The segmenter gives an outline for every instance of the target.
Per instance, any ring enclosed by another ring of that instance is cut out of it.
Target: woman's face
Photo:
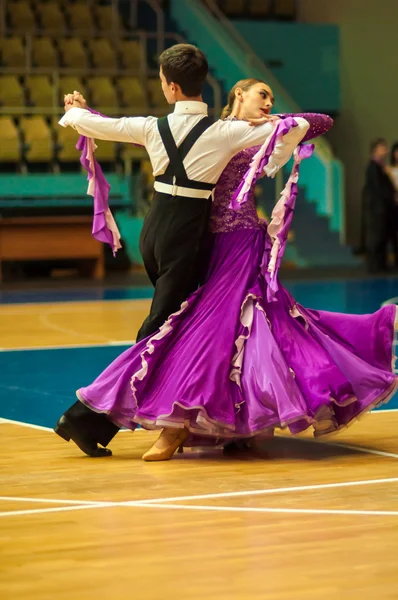
[[[242,111],[242,117],[249,118],[260,118],[271,113],[274,102],[274,97],[271,89],[266,83],[256,83],[246,91],[242,91],[239,87],[236,94],[241,103]]]

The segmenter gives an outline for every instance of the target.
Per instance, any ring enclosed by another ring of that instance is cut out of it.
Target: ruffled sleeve
[[[304,145],[300,144],[294,151],[294,163],[289,178],[273,211],[267,231],[266,243],[261,270],[268,284],[267,289],[267,301],[275,301],[278,288],[278,282],[277,275],[285,249],[295,206],[298,189],[299,167],[302,160],[311,156],[315,147],[311,144]],[[296,124],[293,116],[286,116],[275,123],[273,131],[260,149],[254,156],[249,168],[231,200],[230,208],[239,210],[240,206],[247,201],[251,193],[253,183],[259,178],[268,162],[279,137],[285,135]]]
[[[107,243],[111,246],[114,256],[118,250],[122,247],[120,241],[121,237],[116,223],[109,206],[109,192],[111,188],[100,166],[95,157],[94,152],[97,147],[93,139],[80,135],[76,147],[81,153],[80,162],[83,167],[88,173],[88,187],[87,194],[93,196],[94,200],[94,212],[92,232],[93,238],[101,242]],[[107,118],[106,116],[90,108],[87,109],[92,113]]]
[[[113,216],[109,207],[109,197],[110,185],[107,181],[100,166],[93,155],[96,148],[94,140],[80,135],[76,148],[81,151],[80,163],[88,174],[88,187],[87,194],[93,196],[94,200],[94,212],[92,232],[93,238],[103,243],[107,243],[111,246],[114,256],[121,247],[120,240],[121,236]]]
[[[230,207],[235,210],[239,210],[240,206],[247,201],[250,195],[253,183],[262,175],[264,168],[268,165],[269,161],[278,141],[290,131],[294,127],[298,127],[293,117],[288,117],[284,119],[280,119],[274,123],[273,130],[258,151],[253,157],[248,170],[244,176],[242,181],[232,197]]]
[[[296,117],[302,117],[308,122],[310,126],[304,137],[301,142],[302,143],[311,140],[328,132],[333,126],[334,122],[332,118],[328,114],[314,113],[299,113],[295,114],[285,114],[277,115],[282,119]]]
[[[277,276],[287,243],[288,235],[292,220],[298,191],[298,184],[300,163],[303,159],[308,158],[312,155],[314,148],[312,144],[298,146],[294,153],[294,162],[293,167],[286,185],[281,193],[280,197],[272,212],[270,222],[267,229],[267,240],[261,270],[267,282],[267,297],[268,301],[276,301],[276,293],[279,288]]]

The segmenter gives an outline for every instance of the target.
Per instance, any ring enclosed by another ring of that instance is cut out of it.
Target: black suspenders
[[[189,179],[186,173],[183,161],[195,143],[208,127],[212,124],[212,120],[206,116],[197,123],[192,129],[178,148],[171,132],[167,117],[158,119],[158,130],[170,161],[165,173],[155,178],[156,181],[176,186],[200,190],[207,190],[212,191],[216,185]]]

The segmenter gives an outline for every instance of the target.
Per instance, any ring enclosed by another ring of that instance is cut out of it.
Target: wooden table
[[[88,275],[96,279],[102,279],[104,275],[104,261],[102,244],[93,239],[91,232],[92,217],[87,216],[56,216],[16,217],[0,219],[0,282],[2,278],[2,261],[24,261],[62,259],[79,259],[80,263],[80,271],[82,275]]]

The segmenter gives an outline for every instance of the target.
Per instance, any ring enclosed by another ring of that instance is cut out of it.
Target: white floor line
[[[278,435],[277,438],[285,438],[290,440],[332,445],[344,447],[366,453],[376,454],[389,457],[398,458],[398,454],[396,454],[364,448],[358,446],[341,444],[338,442],[329,442],[325,440],[317,440],[309,438],[289,437],[291,436]],[[42,426],[32,424],[0,417],[0,424],[5,423],[9,423],[42,430],[45,431],[49,431],[53,432],[53,428]],[[371,415],[378,413],[383,413],[398,412],[398,409],[386,409],[372,412]],[[122,341],[118,342],[113,342],[105,345],[121,345],[130,344],[130,341]],[[139,432],[148,431],[141,427],[134,430],[134,433]],[[55,348],[62,348],[66,347],[75,348],[81,346],[60,346]],[[119,433],[126,432],[130,432],[130,429],[121,429]],[[39,347],[38,349],[47,349]],[[90,346],[95,347],[91,343]]]
[[[5,424],[11,424],[18,425],[24,427],[36,429],[46,431],[52,431],[53,433],[53,429],[48,427],[41,426],[14,420],[4,418],[0,418],[0,423]]]
[[[278,508],[250,507],[226,507],[220,506],[198,505],[169,504],[165,505],[160,503],[140,503],[138,506],[146,508],[153,507],[157,508],[178,509],[198,510],[217,511],[235,512],[274,513],[326,515],[357,515],[398,516],[398,511],[355,510],[333,509],[310,509]]]
[[[50,321],[50,317],[53,316],[51,311],[45,313],[39,314],[39,323],[44,326],[45,330],[47,328],[53,331],[69,336],[71,336],[76,339],[81,339],[82,336],[80,332],[70,328],[64,327]],[[96,343],[104,343],[104,336],[99,336],[91,335],[90,337],[95,340],[96,338]]]
[[[49,503],[60,504],[81,505],[85,504],[94,506],[100,504],[100,505],[104,504],[104,501],[73,500],[56,499],[40,498],[14,497],[10,496],[0,496],[0,501],[28,502],[33,503]],[[106,504],[112,504],[112,502],[106,502]]]
[[[331,446],[338,448],[343,448],[367,454],[371,454],[391,458],[398,459],[398,454],[366,448],[359,446],[337,442],[333,442],[324,440],[309,439],[303,438],[292,438],[285,436],[275,436],[279,438],[289,439],[293,439],[298,442],[309,442],[315,444],[321,444]]]
[[[54,432],[53,428],[42,426],[37,425],[23,422],[4,418],[0,418],[0,424],[10,424],[19,425],[23,427],[31,428],[46,431]],[[128,432],[132,433],[130,429],[121,429],[118,433]],[[147,431],[141,428],[137,428],[134,432],[134,433],[138,432]]]
[[[0,517],[27,515],[47,513],[60,512],[88,509],[92,509],[110,507],[114,506],[114,503],[99,503],[95,505],[87,504],[60,507],[39,509],[23,510],[16,511],[0,512]]]
[[[127,503],[104,503],[94,504],[82,504],[70,506],[50,508],[0,512],[0,518],[5,517],[51,513],[55,513],[78,510],[104,508],[126,506],[140,508],[153,508],[187,510],[218,511],[221,512],[241,512],[287,514],[331,515],[354,516],[398,516],[398,511],[362,510],[328,509],[308,509],[251,507],[230,507],[220,506],[198,505],[170,504],[141,502]]]
[[[390,478],[371,480],[365,480],[301,486],[274,488],[270,488],[259,490],[255,490],[206,494],[160,498],[146,499],[130,501],[100,501],[78,500],[56,499],[36,498],[1,496],[0,500],[7,501],[42,503],[53,503],[77,505],[80,506],[85,505],[94,507],[99,506],[127,506],[161,504],[166,504],[181,501],[200,500],[239,497],[245,497],[259,495],[266,495],[308,491],[370,485],[373,485],[398,482],[398,477],[394,478]]]
[[[65,349],[88,348],[110,347],[125,346],[130,346],[135,344],[135,340],[110,340],[106,342],[96,343],[66,344],[59,345],[37,346],[20,347],[10,348],[0,348],[0,352],[12,352],[33,351],[52,350]]]
[[[308,491],[323,489],[328,489],[350,487],[357,486],[374,485],[388,483],[398,483],[398,477],[394,478],[390,478],[373,480],[366,480],[321,484],[290,487],[272,488],[258,490],[205,494],[171,497],[159,499],[149,499],[140,501],[140,503],[150,504],[153,503],[163,503],[183,501],[222,498],[251,496],[258,495],[262,495]],[[128,502],[122,504],[131,504]]]
[[[88,304],[95,309],[100,308],[109,303],[116,304],[120,304],[121,310],[131,310],[131,305],[140,302],[147,302],[152,300],[153,294],[151,296],[140,298],[107,299],[95,298],[90,299],[82,298],[75,300],[52,300],[37,302],[24,302],[18,303],[0,304],[0,312],[1,316],[18,316],[29,311],[29,315],[37,316],[40,312],[30,312],[30,309],[45,309],[47,313],[54,314],[63,314],[66,308],[70,314],[72,312],[79,313],[86,310]]]

